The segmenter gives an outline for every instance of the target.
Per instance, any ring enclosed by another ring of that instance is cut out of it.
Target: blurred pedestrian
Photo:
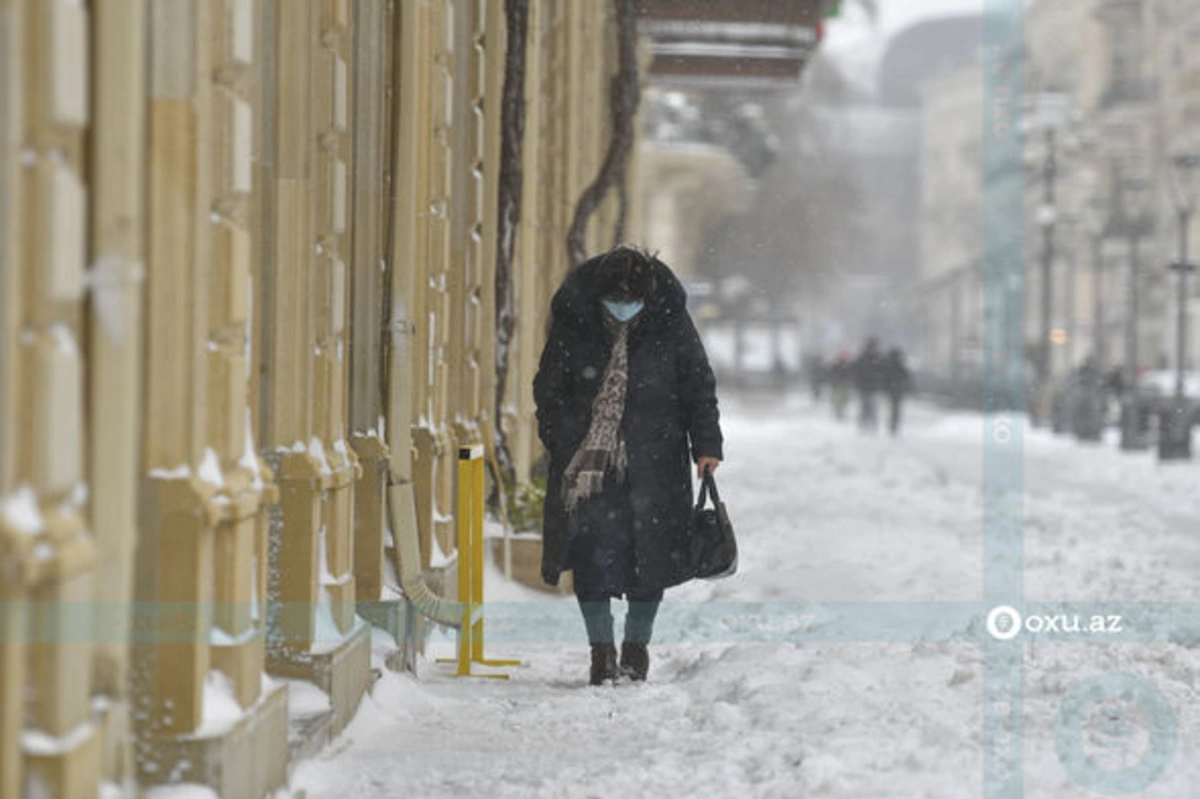
[[[859,424],[864,431],[876,432],[878,428],[877,394],[882,389],[885,375],[885,360],[878,341],[874,336],[867,340],[854,365],[854,381],[859,394],[860,407]]]
[[[698,472],[715,470],[723,457],[715,381],[701,340],[686,309],[686,294],[674,273],[657,258],[637,248],[622,245],[571,270],[553,297],[549,333],[533,383],[539,435],[550,456],[544,516],[542,574],[545,583],[557,585],[562,570],[573,570],[574,586],[591,646],[590,684],[597,685],[622,675],[645,681],[649,666],[648,644],[664,589],[691,579],[686,550],[693,495],[687,462],[694,459]],[[625,596],[630,602],[618,664],[610,599]]]
[[[904,399],[913,387],[913,380],[902,349],[898,347],[892,347],[886,357],[883,370],[883,387],[888,397],[890,406],[889,423],[889,428],[891,435],[895,436],[899,434]]]
[[[1077,438],[1083,441],[1098,441],[1102,439],[1105,420],[1105,378],[1094,357],[1088,356],[1076,371],[1073,382],[1074,390],[1071,403],[1072,429]]]
[[[771,374],[772,385],[775,390],[781,391],[787,388],[789,381],[790,371],[787,363],[779,352],[773,356]]]
[[[831,392],[831,402],[835,418],[840,421],[844,419],[853,380],[853,360],[850,353],[843,350],[838,355],[836,359],[829,369],[829,380]]]
[[[820,354],[812,353],[805,357],[805,366],[813,401],[815,403],[820,401],[824,385],[828,378],[828,368]]]
[[[1104,387],[1106,391],[1110,396],[1119,400],[1124,393],[1125,381],[1124,369],[1120,366],[1113,366],[1106,374],[1104,378]]]

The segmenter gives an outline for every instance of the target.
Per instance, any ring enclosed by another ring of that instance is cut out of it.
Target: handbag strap
[[[701,485],[696,504],[696,509],[699,510],[705,506],[707,498],[711,494],[713,501],[714,507],[720,504],[720,500],[715,481],[711,471],[706,469],[702,478]]]

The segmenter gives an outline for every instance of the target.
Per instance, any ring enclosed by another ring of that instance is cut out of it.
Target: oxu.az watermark
[[[986,618],[986,628],[989,634],[998,640],[1011,640],[1023,631],[1032,634],[1063,633],[1104,634],[1114,635],[1124,632],[1124,620],[1120,614],[1089,615],[1061,613],[1057,614],[1031,614],[1025,617],[1015,607],[1002,605],[991,609]]]

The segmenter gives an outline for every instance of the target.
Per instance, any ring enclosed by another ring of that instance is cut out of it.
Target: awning
[[[673,84],[703,84],[724,85],[741,83],[768,86],[782,86],[794,84],[823,35],[821,17],[828,0],[639,0],[640,32],[649,38],[653,57],[648,76],[654,82]]]

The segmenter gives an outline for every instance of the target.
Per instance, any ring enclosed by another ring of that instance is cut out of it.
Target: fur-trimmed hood
[[[597,288],[599,266],[604,256],[600,255],[585,261],[567,275],[552,299],[552,311],[555,317],[584,328],[602,329],[603,323],[601,299]],[[670,268],[657,257],[652,262],[654,289],[645,300],[645,306],[636,319],[636,326],[643,330],[669,325],[686,312],[687,294],[681,283]]]

